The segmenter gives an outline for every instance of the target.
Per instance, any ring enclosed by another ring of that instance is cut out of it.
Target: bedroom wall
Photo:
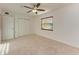
[[[30,30],[29,28],[30,34],[35,34],[35,18],[37,17],[32,16],[34,17],[31,17],[29,21],[31,22],[29,23],[30,25],[29,24]]]
[[[34,18],[35,22],[35,33],[42,36],[52,39],[65,43],[71,45],[75,47],[78,47],[79,49],[79,4],[70,4],[72,5],[68,5],[62,8],[59,8],[55,10],[53,10],[50,12],[43,14],[39,16],[36,16],[35,20]],[[53,16],[53,30],[55,31],[51,31],[41,30],[41,26],[40,19],[44,17],[48,17],[49,16]]]

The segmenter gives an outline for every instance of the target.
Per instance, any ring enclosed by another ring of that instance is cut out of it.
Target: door
[[[3,16],[3,40],[13,39],[14,37],[14,18],[11,16]]]
[[[26,19],[20,18],[16,18],[15,23],[15,37],[18,37],[23,36],[29,34],[29,21]]]

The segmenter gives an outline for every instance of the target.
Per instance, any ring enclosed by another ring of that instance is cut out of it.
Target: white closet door
[[[23,36],[29,34],[29,21],[25,19],[16,18],[15,23],[15,37],[18,37]]]
[[[13,39],[14,37],[14,18],[11,16],[3,16],[3,40]]]

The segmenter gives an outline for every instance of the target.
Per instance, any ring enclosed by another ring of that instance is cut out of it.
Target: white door
[[[19,37],[22,36],[29,34],[29,21],[25,19],[20,18],[22,19],[18,18],[16,18],[15,23],[15,37]]]
[[[3,40],[13,39],[14,37],[14,18],[11,16],[3,16]]]

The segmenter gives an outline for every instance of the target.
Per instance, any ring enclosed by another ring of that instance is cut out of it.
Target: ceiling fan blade
[[[33,8],[27,6],[23,6],[26,8],[33,9]]]
[[[26,12],[28,13],[32,11],[33,10],[29,10],[29,11]]]
[[[36,7],[38,8],[40,5],[40,3],[37,3]]]
[[[39,11],[46,11],[43,9],[36,9]]]

